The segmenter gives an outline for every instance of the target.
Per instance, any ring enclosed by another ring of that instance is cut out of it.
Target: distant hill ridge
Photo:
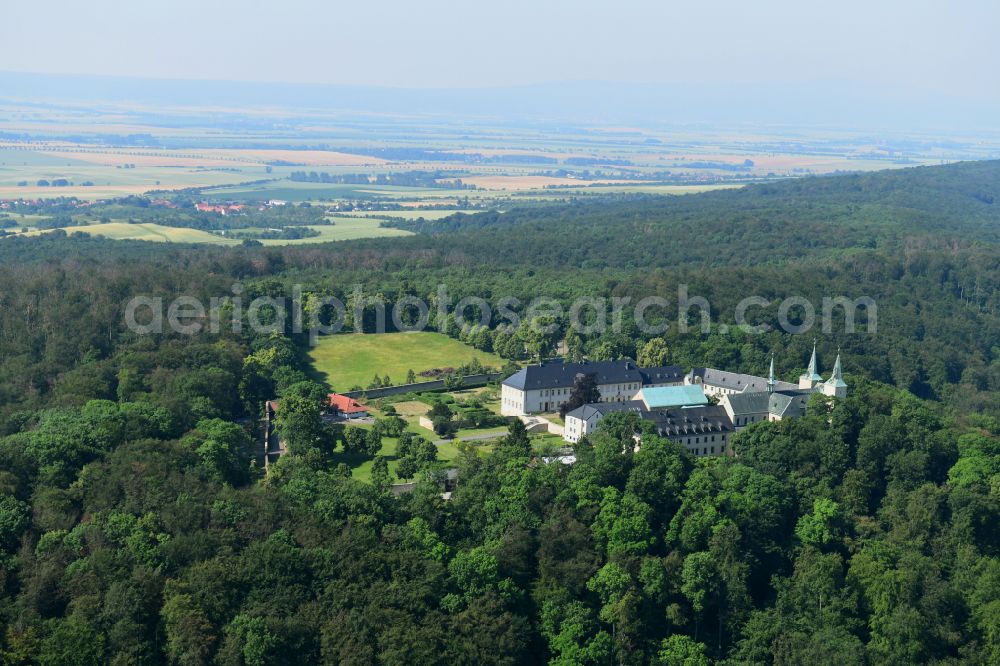
[[[434,221],[399,221],[392,226],[433,235],[447,234],[450,248],[511,259],[529,251],[540,264],[566,262],[590,266],[656,266],[695,263],[753,264],[853,248],[871,249],[901,246],[913,237],[960,242],[1000,243],[1000,161],[980,161],[856,174],[810,177],[674,197],[632,196],[605,202],[517,208],[504,212],[454,216]],[[413,245],[434,244],[425,239],[412,238],[405,241]],[[483,234],[490,235],[490,243],[482,243]],[[516,225],[517,234],[504,233]]]

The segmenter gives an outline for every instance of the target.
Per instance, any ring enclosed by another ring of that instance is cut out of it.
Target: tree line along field
[[[367,387],[376,375],[383,380],[387,375],[394,384],[404,384],[410,369],[417,375],[417,381],[426,381],[432,377],[421,377],[420,373],[429,370],[459,367],[477,358],[484,366],[499,368],[505,364],[504,360],[494,354],[477,350],[463,343],[436,332],[397,332],[377,334],[345,334],[321,337],[317,345],[309,349],[308,355],[317,373],[337,391],[347,391],[356,386]]]
[[[113,240],[135,240],[172,243],[207,243],[221,245],[233,245],[240,242],[223,238],[215,234],[202,230],[187,228],[170,227],[153,223],[143,223],[111,222],[101,224],[68,226],[60,229],[68,234],[84,233]],[[53,232],[53,230],[38,229],[20,234],[29,237]]]
[[[243,240],[203,230],[181,227],[174,227],[153,223],[111,222],[61,227],[67,234],[83,233],[115,240],[134,240],[158,242],[209,244],[232,246],[241,244]],[[372,238],[394,237],[412,235],[410,231],[380,226],[380,218],[338,216],[331,218],[333,225],[301,225],[306,228],[317,231],[319,235],[296,239],[263,239],[258,242],[266,246],[295,245]],[[51,233],[52,229],[36,229],[16,235],[34,236]]]

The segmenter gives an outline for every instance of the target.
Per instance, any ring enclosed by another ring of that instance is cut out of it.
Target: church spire
[[[814,339],[814,344],[810,361],[806,374],[808,375],[810,380],[816,382],[823,380],[818,371],[818,366],[816,346],[816,342]]]
[[[773,392],[775,384],[775,379],[774,356],[772,352],[770,363],[768,386],[768,391]]]
[[[810,360],[806,372],[799,377],[799,388],[803,390],[812,390],[817,388],[823,381],[818,371],[817,347],[815,338]]]
[[[831,376],[827,383],[837,387],[846,387],[846,382],[844,382],[842,371],[841,358],[839,352],[838,353]]]
[[[839,349],[831,376],[823,385],[822,392],[826,395],[839,398],[845,397],[847,392],[847,385],[843,378],[841,359]]]

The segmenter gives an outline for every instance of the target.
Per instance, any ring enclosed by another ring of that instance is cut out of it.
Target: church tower
[[[831,377],[822,385],[822,390],[825,395],[838,398],[842,398],[846,397],[847,389],[847,385],[843,378],[840,354],[838,352]]]
[[[818,372],[818,365],[815,341],[811,357],[806,373],[800,376],[799,381],[799,389],[813,389],[823,381]]]
[[[769,376],[767,384],[769,393],[773,393],[775,385],[775,378],[774,357],[773,353],[770,362]]]

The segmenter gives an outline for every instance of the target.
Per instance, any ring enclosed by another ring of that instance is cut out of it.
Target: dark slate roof
[[[703,384],[734,390],[738,392],[766,392],[768,388],[768,379],[763,377],[725,371],[712,368],[695,368],[689,373],[692,380],[699,377]],[[774,387],[779,390],[789,390],[796,389],[797,385],[777,380]]]
[[[749,392],[732,394],[726,395],[724,399],[728,401],[734,415],[761,414],[768,413],[771,394],[764,392]]]
[[[771,394],[770,398],[768,411],[772,414],[781,417],[800,417],[805,415],[806,406],[813,391],[807,390],[799,390],[797,391],[782,391]]]
[[[617,403],[598,403],[585,405],[568,413],[566,417],[573,416],[586,420],[595,414],[605,415],[615,412],[636,412],[645,420],[653,422],[658,433],[668,438],[675,437],[694,436],[704,434],[726,434],[734,431],[733,424],[725,410],[717,405],[647,410],[641,401],[628,401]]]
[[[650,410],[646,418],[654,423],[658,432],[663,436],[670,437],[706,434],[729,433],[734,430],[731,420],[723,408],[717,405],[706,405],[694,407]]]
[[[680,366],[661,366],[663,367],[645,368],[640,368],[639,371],[642,377],[642,382],[644,385],[653,384],[658,384],[683,381],[685,374],[683,370]]]
[[[595,374],[598,385],[625,383],[636,383],[642,385],[650,383],[665,383],[669,381],[683,381],[684,372],[679,366],[667,366],[659,368],[639,369],[635,362],[630,360],[612,361],[586,361],[579,363],[567,363],[558,360],[527,366],[508,378],[502,383],[520,390],[533,390],[559,388],[572,388],[577,374]]]
[[[566,418],[572,416],[586,421],[590,419],[594,414],[598,414],[602,417],[610,413],[625,412],[634,412],[639,414],[644,417],[646,410],[644,403],[638,400],[631,400],[633,401],[597,403],[593,403],[584,405],[567,413]]]
[[[742,415],[767,413],[782,417],[789,416],[803,416],[810,395],[814,391],[807,389],[792,389],[790,390],[778,390],[771,393],[765,392],[747,392],[728,395],[724,397],[729,403],[734,415]]]
[[[631,361],[609,361],[573,363],[564,363],[560,361],[549,361],[538,365],[529,365],[505,380],[503,384],[522,390],[531,390],[573,387],[577,374],[595,374],[598,385],[632,382],[641,384],[641,376],[635,363]]]

